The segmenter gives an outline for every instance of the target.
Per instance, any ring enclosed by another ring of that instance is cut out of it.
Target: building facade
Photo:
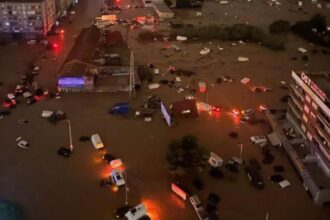
[[[57,18],[56,14],[55,5],[55,0],[0,0],[0,33],[9,35],[10,38],[33,38],[42,36],[46,35],[48,31],[54,24]]]
[[[77,0],[55,0],[55,5],[57,18],[58,17],[66,16],[67,15],[67,11],[70,6],[78,2]]]
[[[296,125],[309,142],[310,150],[315,160],[326,176],[330,177],[330,104],[329,100],[330,94],[330,72],[326,73],[314,73],[298,72],[292,71],[292,82],[290,88],[290,95],[291,99],[288,103],[288,116]]]

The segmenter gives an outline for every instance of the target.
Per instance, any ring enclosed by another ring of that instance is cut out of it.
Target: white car
[[[262,144],[268,143],[267,142],[266,136],[260,135],[258,136],[251,136],[250,139],[252,142],[252,143],[261,145]]]
[[[11,100],[15,100],[15,98],[16,98],[14,94],[10,93],[8,95],[7,93],[7,98]]]
[[[125,178],[124,180],[123,173],[119,170],[116,169],[112,170],[111,174],[111,178],[114,184],[118,186],[126,185],[125,184]]]
[[[19,136],[16,140],[17,142],[17,146],[24,149],[28,149],[29,145],[29,143],[25,140],[24,140],[20,137]]]
[[[43,110],[41,116],[43,118],[47,118],[51,117],[51,114],[52,116],[54,112],[52,111],[47,110]]]
[[[145,216],[147,216],[147,210],[143,203],[140,204],[133,208],[128,211],[125,215],[125,217],[129,220],[136,220],[140,219]]]
[[[240,122],[243,123],[247,123],[250,119],[250,117],[249,116],[245,116],[241,118],[240,117]]]

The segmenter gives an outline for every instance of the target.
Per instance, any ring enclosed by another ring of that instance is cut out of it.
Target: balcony
[[[325,139],[325,140],[328,144],[327,146],[329,149],[330,151],[330,146],[328,146],[330,143],[330,136],[324,129],[324,127],[321,127],[323,126],[318,123],[320,122],[316,122],[315,125],[313,125],[315,129],[317,129],[318,134]]]
[[[317,118],[322,122],[328,127],[330,127],[330,123],[329,122],[325,116],[323,112],[318,111]]]
[[[303,102],[304,100],[304,91],[303,93],[302,89],[297,88],[296,86],[291,84],[292,91],[294,92],[297,97],[299,97],[300,101]]]
[[[298,100],[297,99],[294,95],[290,94],[292,104],[294,104],[298,111],[299,109],[300,113],[303,111],[303,104]]]
[[[322,156],[327,163],[328,164],[330,165],[330,150],[328,148],[324,147],[323,143],[322,142],[318,136],[316,135],[314,135],[313,138],[315,139],[317,143],[313,143],[314,146],[316,150],[320,152],[320,156],[321,154]]]

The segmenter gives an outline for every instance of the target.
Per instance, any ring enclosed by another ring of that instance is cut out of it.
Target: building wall
[[[311,144],[311,150],[317,158],[319,166],[323,169],[324,173],[328,176],[330,176],[330,111],[328,106],[321,99],[303,80],[301,75],[294,72],[292,72],[292,76],[293,80],[291,86],[291,94],[290,92],[291,99],[289,103],[288,103],[290,115],[294,117],[297,123],[300,124],[300,130],[304,133]],[[304,74],[303,77],[307,77]]]
[[[55,22],[56,18],[55,11],[55,0],[48,0],[40,1],[36,0],[36,2],[6,2],[0,3],[0,32],[5,33],[28,34],[43,35],[47,33],[47,32]]]
[[[56,13],[58,17],[63,16],[65,16],[67,12],[68,7],[74,3],[76,1],[74,0],[55,0]]]

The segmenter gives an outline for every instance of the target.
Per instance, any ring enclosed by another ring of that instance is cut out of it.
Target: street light
[[[242,161],[242,159],[243,145],[244,147],[243,143],[239,143],[238,145],[240,148],[240,158]]]
[[[127,174],[125,169],[124,173],[125,177],[125,183],[126,181],[125,188],[125,205],[128,205],[128,189],[129,191],[128,185]]]
[[[68,123],[69,129],[69,137],[70,143],[69,147],[71,152],[73,152],[73,148],[74,148],[72,141],[72,136],[71,127],[71,123],[69,119],[65,119],[67,120],[63,120],[66,121]]]

